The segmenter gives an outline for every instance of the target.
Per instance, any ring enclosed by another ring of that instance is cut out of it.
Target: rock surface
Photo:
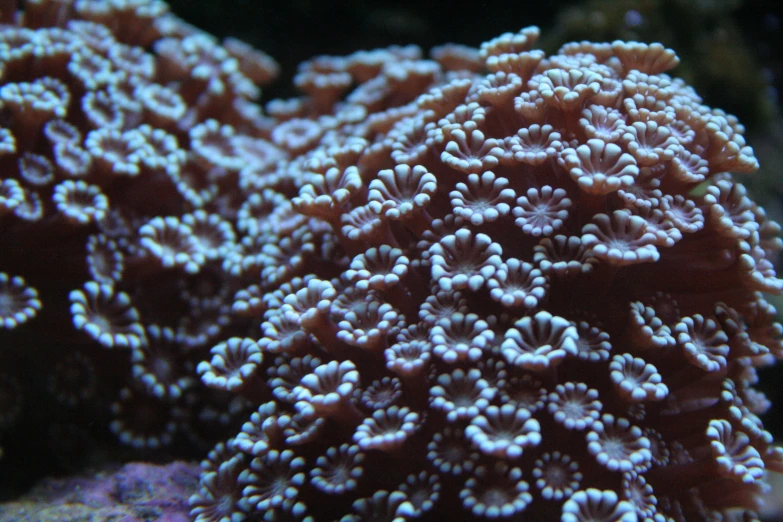
[[[198,484],[199,468],[197,464],[175,462],[167,465],[135,463],[72,477],[46,479],[17,501],[0,504],[0,521],[5,522],[188,522],[188,498],[195,490]]]

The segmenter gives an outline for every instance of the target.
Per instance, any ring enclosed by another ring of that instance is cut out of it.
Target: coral
[[[652,0],[641,2],[634,0],[588,0],[559,11],[552,32],[546,35],[545,47],[559,45],[562,41],[587,39],[609,42],[616,40],[658,41],[677,50],[681,61],[679,74],[690,79],[699,92],[742,118],[747,123],[767,126],[776,115],[778,105],[768,93],[770,85],[780,85],[779,70],[772,79],[766,71],[777,67],[756,50],[762,40],[756,34],[763,24],[752,26],[746,22],[758,13],[750,3],[738,0],[693,2],[685,0],[666,1]],[[740,74],[729,63],[746,63]]]
[[[0,37],[3,181],[0,193],[0,239],[20,247],[0,259],[2,338],[23,361],[25,334],[46,341],[34,352],[56,404],[75,409],[87,403],[118,443],[146,454],[209,453],[189,509],[196,520],[372,520],[510,518],[579,520],[712,519],[757,511],[766,469],[780,469],[780,453],[758,418],[771,404],[755,387],[757,371],[783,355],[774,310],[762,294],[783,292],[773,264],[778,228],[731,174],[752,172],[758,165],[737,118],[707,106],[685,82],[669,75],[680,59],[660,43],[569,43],[550,56],[532,49],[540,34],[535,26],[502,35],[475,48],[440,47],[427,59],[415,45],[317,57],[301,65],[294,82],[301,96],[258,105],[259,86],[278,74],[272,59],[233,39],[221,43],[167,13],[162,1],[105,2],[27,2],[23,15],[6,17]],[[25,381],[5,367],[0,406],[9,459],[19,458],[19,432],[29,418]]]

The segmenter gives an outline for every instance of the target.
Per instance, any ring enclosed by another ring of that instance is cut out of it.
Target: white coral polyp
[[[624,152],[618,145],[598,139],[589,139],[586,144],[582,144],[575,148],[567,148],[561,154],[559,161],[582,190],[589,193],[599,195],[605,195],[631,185],[639,174],[639,169],[633,156]]]
[[[533,317],[527,316],[520,319],[514,323],[514,327],[506,331],[501,348],[501,352],[509,364],[535,371],[540,371],[557,365],[568,356],[575,356],[578,352],[576,343],[578,336],[576,329],[565,318],[554,316],[546,311],[539,311]]]
[[[444,291],[468,288],[475,291],[485,284],[486,280],[494,274],[501,261],[502,248],[485,234],[473,234],[468,228],[461,228],[453,234],[442,238],[440,242],[434,244],[430,247],[432,270],[432,277]]]
[[[542,440],[541,429],[539,421],[532,418],[529,410],[509,404],[505,404],[501,406],[489,406],[483,412],[472,419],[469,426],[465,430],[465,435],[481,453],[500,458],[515,459],[522,456],[525,448],[538,446]]]

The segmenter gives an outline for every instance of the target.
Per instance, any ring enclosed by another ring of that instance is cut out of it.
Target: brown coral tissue
[[[0,441],[5,449],[0,474],[19,473],[29,455],[56,455],[73,467],[87,459],[79,450],[121,448],[138,458],[164,459],[183,454],[204,457],[199,487],[190,499],[191,515],[197,522],[475,520],[647,521],[756,521],[769,472],[783,472],[783,454],[759,419],[772,404],[756,389],[757,371],[783,357],[776,311],[763,295],[783,291],[774,269],[779,228],[736,180],[759,166],[735,116],[707,106],[691,87],[669,73],[680,59],[657,42],[569,43],[549,57],[535,47],[540,32],[535,26],[502,35],[476,48],[444,44],[427,57],[415,46],[359,51],[347,56],[320,56],[301,64],[293,83],[302,95],[259,105],[260,88],[279,73],[274,60],[237,39],[219,40],[179,20],[158,0],[28,0],[22,9],[6,0],[0,6]]]

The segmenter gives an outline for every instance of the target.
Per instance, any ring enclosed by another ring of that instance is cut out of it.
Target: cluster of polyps
[[[770,404],[756,389],[756,370],[783,355],[773,309],[761,295],[783,290],[770,261],[783,246],[775,236],[779,229],[728,172],[751,172],[758,166],[736,118],[705,106],[687,84],[664,73],[679,62],[671,49],[632,42],[566,44],[554,57],[531,49],[539,32],[531,27],[472,49],[453,45],[433,49],[431,62],[407,47],[315,59],[301,66],[300,79],[307,78],[307,96],[268,108],[297,125],[299,139],[287,146],[294,159],[258,177],[266,203],[264,244],[295,244],[284,257],[252,265],[263,336],[258,342],[264,361],[236,392],[268,399],[221,455],[204,462],[208,470],[250,467],[236,482],[194,496],[194,512],[204,520],[216,519],[214,507],[224,499],[222,517],[264,511],[320,520],[399,520],[454,517],[584,520],[706,520],[716,516],[752,515],[764,490],[763,469],[783,470],[782,456],[757,418]],[[223,344],[213,354],[221,372],[236,375],[247,366],[224,367]],[[215,382],[216,366],[202,363],[203,382]],[[280,467],[285,451],[305,464]],[[259,490],[258,481],[278,486]]]
[[[270,102],[264,115],[252,100],[274,69],[267,58],[237,41],[218,42],[169,16],[161,2],[112,0],[103,7],[93,2],[29,2],[24,16],[8,17],[0,37],[3,177],[0,187],[0,234],[31,257],[40,243],[82,263],[52,277],[18,254],[0,259],[0,328],[21,332],[29,322],[68,313],[86,348],[57,360],[51,393],[72,406],[107,388],[115,394],[110,427],[124,444],[155,449],[185,437],[202,444],[224,437],[208,456],[192,512],[198,521],[271,519],[370,520],[513,518],[580,520],[699,520],[752,515],[764,486],[763,470],[783,470],[783,457],[758,419],[770,404],[753,386],[757,370],[783,355],[774,311],[761,294],[783,290],[770,261],[781,247],[778,230],[729,172],[751,172],[757,165],[736,118],[705,106],[685,83],[665,74],[679,59],[657,43],[568,44],[552,57],[534,49],[537,28],[504,35],[475,49],[453,45],[433,49],[430,61],[414,46],[311,59],[294,80],[303,97]],[[100,382],[107,353],[128,369],[121,387]],[[0,402],[0,430],[14,425],[20,401]],[[17,398],[23,389],[10,372],[0,380],[5,397]]]

